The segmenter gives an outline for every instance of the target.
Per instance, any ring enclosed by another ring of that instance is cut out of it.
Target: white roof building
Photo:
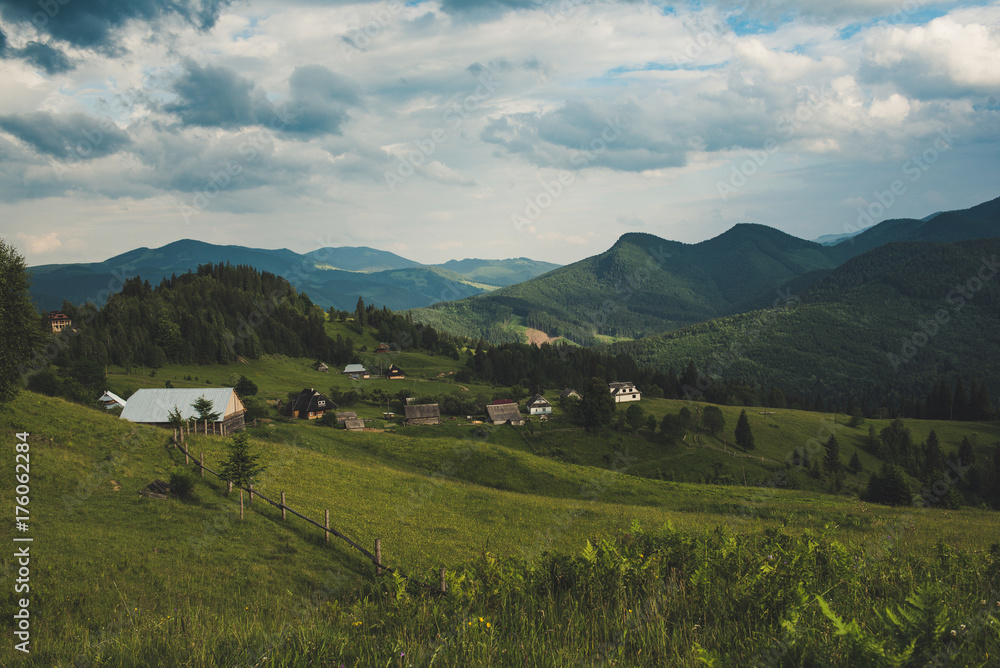
[[[119,406],[124,408],[126,405],[126,401],[108,389],[99,399],[105,409],[109,410]]]
[[[233,388],[157,388],[155,389],[138,389],[127,401],[120,418],[131,422],[151,424],[169,424],[169,413],[177,408],[185,420],[193,420],[197,418],[197,413],[191,405],[202,396],[212,402],[213,412],[217,412],[221,415],[215,422],[226,422],[238,417],[242,428],[242,418],[245,408]]]

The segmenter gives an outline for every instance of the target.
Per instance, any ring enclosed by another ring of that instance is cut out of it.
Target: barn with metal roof
[[[233,388],[148,388],[137,390],[127,401],[120,418],[131,422],[170,427],[169,413],[176,408],[186,421],[196,420],[197,414],[193,407],[194,402],[203,397],[212,402],[213,410],[221,415],[214,423],[221,426],[226,434],[243,428],[245,408]]]

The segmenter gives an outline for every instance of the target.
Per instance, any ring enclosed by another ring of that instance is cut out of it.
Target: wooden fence
[[[405,579],[429,590],[436,590],[443,594],[447,592],[445,567],[440,569],[440,586],[436,588],[411,578],[382,563],[381,539],[376,539],[374,554],[336,529],[330,527],[329,510],[325,510],[324,525],[285,505],[286,497],[284,490],[281,494],[280,503],[254,490],[252,484],[248,487],[237,486],[204,464],[204,452],[200,452],[200,458],[193,463],[199,467],[200,475],[203,478],[206,471],[225,481],[229,492],[235,487],[248,492],[250,506],[255,495],[280,510],[283,521],[287,521],[287,513],[291,513],[310,524],[323,530],[327,543],[331,534],[340,539],[364,555],[375,567],[376,575],[387,573],[396,573]],[[185,454],[185,464],[190,464],[194,458],[187,448],[182,434],[175,430],[171,440],[175,447]]]

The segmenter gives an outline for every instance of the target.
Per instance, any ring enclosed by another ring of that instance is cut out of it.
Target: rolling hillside
[[[636,341],[612,344],[611,351],[634,356],[640,363],[677,366],[692,358],[706,373],[828,399],[901,403],[908,397],[925,395],[940,378],[987,381],[992,397],[1000,393],[1000,339],[991,334],[1000,331],[1000,280],[995,263],[1000,254],[1000,239],[948,243],[893,243],[852,259],[804,291],[793,304],[772,310],[734,315]]]

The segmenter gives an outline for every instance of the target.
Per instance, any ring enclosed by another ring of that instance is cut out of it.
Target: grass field
[[[15,658],[9,644],[0,652],[4,665],[68,666],[77,665],[234,665],[305,665],[314,660],[342,661],[347,665],[409,665],[400,654],[423,658],[412,665],[428,665],[436,650],[441,665],[523,665],[516,641],[496,637],[477,620],[482,616],[546,645],[527,654],[527,665],[575,665],[616,645],[621,665],[652,665],[669,650],[679,666],[697,664],[696,639],[709,655],[752,657],[779,618],[738,642],[721,619],[701,639],[688,633],[652,634],[652,619],[605,610],[613,621],[600,623],[584,604],[597,590],[579,584],[560,594],[525,597],[524,583],[542,577],[532,564],[584,551],[589,541],[619,560],[609,576],[639,578],[638,553],[617,543],[623,534],[638,535],[634,527],[674,526],[656,549],[666,556],[676,541],[723,554],[748,540],[741,562],[778,541],[788,553],[815,560],[812,532],[871,562],[870,577],[895,578],[884,600],[900,604],[936,562],[939,544],[960,552],[972,569],[953,591],[967,608],[972,586],[995,586],[998,568],[987,552],[1000,534],[1000,515],[980,510],[943,511],[873,506],[848,497],[805,491],[679,483],[620,474],[644,440],[639,436],[589,435],[553,424],[530,431],[457,424],[356,434],[306,423],[270,423],[250,431],[268,469],[256,489],[276,499],[285,490],[289,506],[320,522],[329,508],[332,526],[368,548],[381,537],[385,563],[430,583],[441,566],[449,569],[454,598],[427,598],[390,579],[375,580],[361,555],[337,540],[324,544],[321,531],[295,518],[282,522],[278,511],[257,499],[240,523],[237,503],[211,475],[197,484],[193,500],[151,500],[137,491],[184,462],[160,429],[124,423],[98,411],[23,392],[2,419],[6,439],[23,430],[31,434],[31,576],[33,655]],[[225,439],[193,435],[188,446],[215,469],[225,454]],[[633,583],[622,592],[591,604],[612,607],[649,605],[650,591]],[[790,413],[776,418],[798,438],[814,434],[808,415]],[[566,463],[546,452],[557,444],[574,450],[581,462],[600,458],[595,465]],[[612,642],[615,633],[638,625],[647,638],[635,646]],[[688,619],[715,600],[706,592],[699,605],[672,613]],[[958,437],[965,425],[937,425],[944,442]],[[694,569],[673,576],[693,588],[702,576]],[[782,588],[786,610],[807,605]],[[457,638],[454,619],[462,619],[461,642],[441,644],[441,637]],[[767,446],[765,458],[781,455],[785,445]],[[548,568],[583,568],[578,558]],[[10,499],[14,489],[7,475],[0,489]],[[975,425],[985,435],[995,436],[995,426]],[[5,553],[2,566],[10,573],[15,562]],[[591,569],[612,568],[595,556]],[[685,563],[680,551],[672,557],[678,569]],[[907,564],[905,573],[895,571],[897,558]],[[499,601],[488,595],[492,577]],[[715,530],[732,538],[711,538]]]

